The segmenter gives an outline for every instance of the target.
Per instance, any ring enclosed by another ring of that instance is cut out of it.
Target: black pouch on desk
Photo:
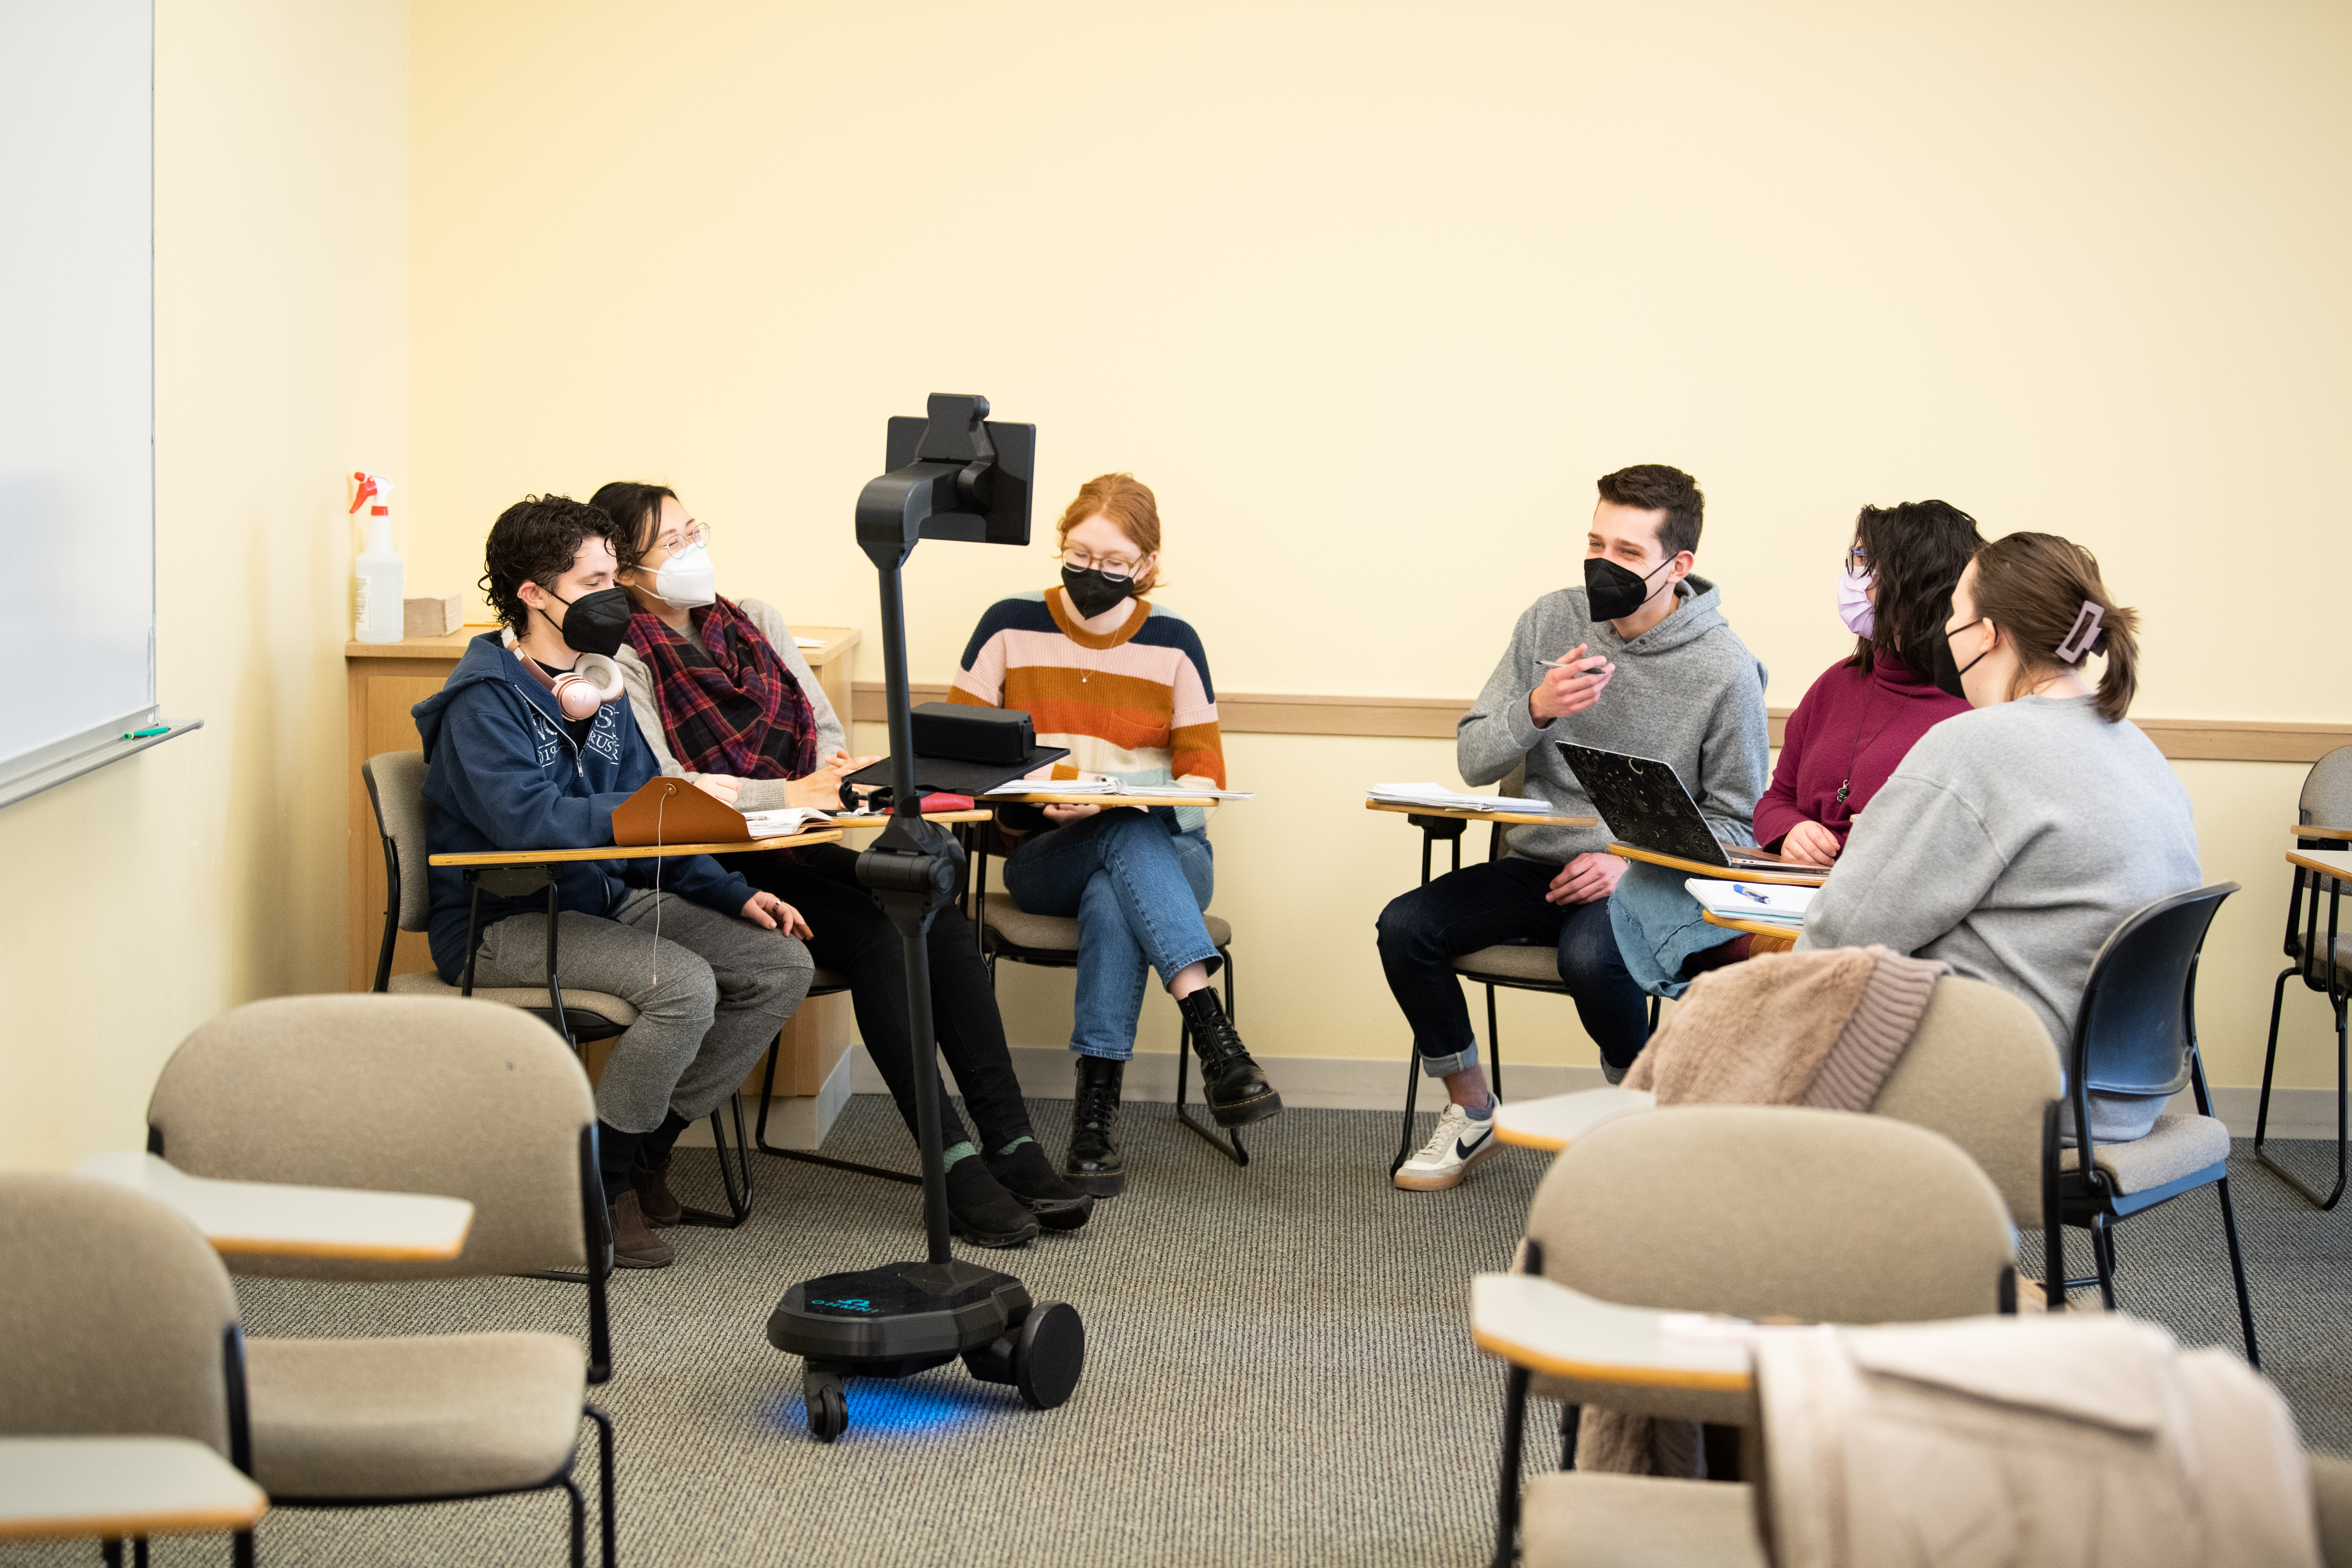
[[[1036,746],[1031,717],[1027,711],[941,702],[929,702],[915,706],[909,714],[915,753],[919,757],[1012,765],[1023,762]]]

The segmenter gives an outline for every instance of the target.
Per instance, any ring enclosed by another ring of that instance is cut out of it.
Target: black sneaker
[[[1203,1096],[1218,1126],[1244,1126],[1280,1114],[1283,1102],[1249,1055],[1212,987],[1202,985],[1178,1002],[1188,1026],[1192,1045],[1201,1059]]]
[[[1076,1230],[1087,1222],[1095,1199],[1058,1177],[1044,1152],[1033,1140],[1017,1144],[1009,1153],[986,1156],[986,1164],[1000,1184],[1034,1215],[1042,1226],[1059,1231]]]
[[[1123,1157],[1117,1141],[1124,1061],[1080,1055],[1076,1059],[1072,1134],[1062,1173],[1066,1184],[1100,1198],[1118,1194],[1124,1189]]]
[[[957,1161],[946,1173],[947,1197],[952,1230],[968,1242],[985,1247],[999,1248],[1023,1245],[1038,1235],[1039,1224],[1025,1206],[999,1183],[982,1158],[972,1156]]]

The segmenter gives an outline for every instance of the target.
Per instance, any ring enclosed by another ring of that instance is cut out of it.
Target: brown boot
[[[684,1205],[671,1192],[666,1181],[671,1160],[665,1158],[656,1165],[649,1165],[641,1160],[632,1166],[631,1184],[646,1222],[656,1228],[677,1226],[683,1221]]]
[[[607,1213],[614,1246],[614,1261],[616,1268],[654,1268],[667,1267],[674,1261],[674,1250],[648,1226],[636,1192],[625,1192]]]

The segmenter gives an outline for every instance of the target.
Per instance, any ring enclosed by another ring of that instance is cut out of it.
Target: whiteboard
[[[6,90],[0,93],[0,552],[6,589],[0,606],[0,804],[126,752],[119,737],[155,721],[152,0],[0,0],[0,61],[5,61]]]

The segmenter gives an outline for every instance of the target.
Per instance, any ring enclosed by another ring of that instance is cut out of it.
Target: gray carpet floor
[[[1450,1194],[1403,1194],[1382,1179],[1397,1126],[1391,1114],[1297,1110],[1258,1131],[1249,1168],[1238,1170],[1174,1123],[1168,1106],[1135,1105],[1127,1119],[1132,1184],[1084,1230],[1004,1253],[964,1252],[1021,1275],[1035,1297],[1076,1303],[1088,1329],[1087,1374],[1069,1405],[1041,1414],[952,1364],[900,1383],[852,1382],[849,1436],[828,1447],[805,1433],[797,1363],[766,1345],[763,1321],[784,1289],[803,1277],[919,1254],[915,1189],[762,1158],[757,1213],[740,1230],[672,1230],[678,1264],[614,1281],[616,1376],[593,1395],[618,1425],[622,1555],[631,1563],[950,1563],[1482,1564],[1489,1552],[1503,1375],[1468,1342],[1468,1279],[1505,1265],[1545,1160],[1510,1150]],[[2258,1168],[2242,1144],[2236,1194],[2267,1370],[2293,1403],[2309,1446],[2352,1456],[2352,1372],[2343,1352],[2352,1315],[2352,1212],[2317,1215]],[[274,1513],[259,1532],[267,1564],[564,1562],[565,1502],[554,1493],[394,1510]],[[579,1331],[583,1290],[549,1282],[503,1279],[400,1288],[243,1281],[246,1327],[254,1335],[370,1334],[515,1328]],[[2120,1231],[2122,1304],[2197,1343],[2235,1343],[2238,1334],[2218,1211],[2210,1194],[2191,1194]],[[861,1096],[845,1114],[827,1152],[890,1164],[911,1153],[886,1100]],[[709,1151],[681,1151],[688,1201],[717,1200],[716,1167]],[[0,1563],[96,1562],[95,1545],[0,1549]],[[225,1563],[225,1542],[158,1542],[157,1563]],[[1068,1103],[1037,1103],[1040,1137],[1058,1151]],[[584,1430],[580,1475],[593,1497],[593,1446]],[[2316,1173],[2322,1145],[2288,1146]],[[2069,1259],[2087,1272],[2087,1245],[2076,1232]]]

